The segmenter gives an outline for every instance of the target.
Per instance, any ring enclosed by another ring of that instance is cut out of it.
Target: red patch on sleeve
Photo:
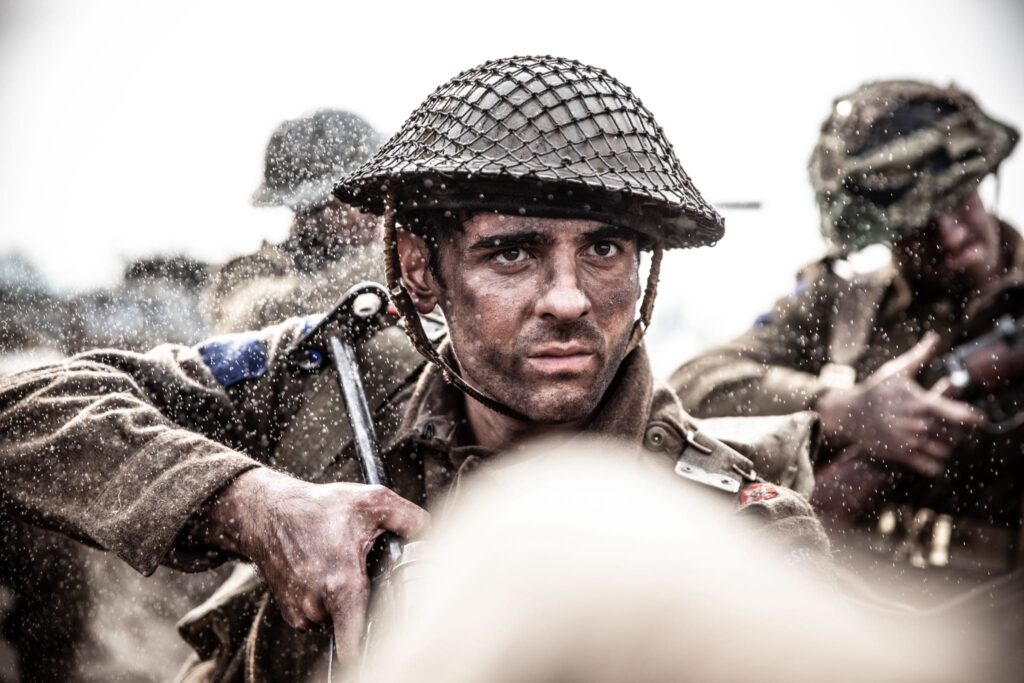
[[[756,505],[778,497],[779,493],[775,486],[767,483],[759,482],[747,486],[740,490],[738,500],[738,505],[741,510],[750,505]]]

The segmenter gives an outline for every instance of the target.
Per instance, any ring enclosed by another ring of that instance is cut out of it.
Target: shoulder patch
[[[762,504],[769,500],[776,498],[779,494],[777,489],[774,485],[763,482],[757,482],[746,486],[740,490],[737,505],[738,509],[743,509],[751,505]]]
[[[215,337],[201,344],[198,349],[200,355],[220,385],[226,388],[245,380],[255,379],[266,373],[269,364],[267,352],[258,332],[245,332]]]

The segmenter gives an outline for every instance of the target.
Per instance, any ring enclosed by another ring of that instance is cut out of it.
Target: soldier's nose
[[[540,317],[548,317],[560,320],[574,320],[584,316],[590,311],[591,305],[590,299],[581,287],[575,272],[569,273],[557,273],[549,281],[537,301],[536,312]]]
[[[936,220],[939,238],[943,247],[947,250],[955,252],[961,249],[969,239],[969,231],[967,226],[960,216],[954,212],[948,212],[940,215]]]

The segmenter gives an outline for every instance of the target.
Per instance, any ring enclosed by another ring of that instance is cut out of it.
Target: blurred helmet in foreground
[[[942,87],[919,81],[880,81],[866,84],[835,100],[831,114],[822,125],[821,134],[809,163],[810,177],[822,215],[821,231],[833,253],[843,255],[874,243],[891,241],[897,235],[919,228],[966,197],[1011,153],[1019,137],[1018,130],[987,115],[969,94],[954,86]]]
[[[982,640],[980,633],[954,628],[959,622],[913,620],[897,613],[868,611],[835,593],[824,577],[772,542],[772,538],[732,513],[732,502],[673,474],[671,461],[603,441],[573,441],[569,444],[546,443],[484,465],[435,516],[415,579],[404,585],[407,608],[394,623],[381,622],[380,638],[370,646],[362,683],[397,683],[414,680],[454,683],[674,683],[678,681],[729,683],[746,679],[792,683],[845,682],[897,683],[993,680],[987,668],[975,668],[968,657]]]

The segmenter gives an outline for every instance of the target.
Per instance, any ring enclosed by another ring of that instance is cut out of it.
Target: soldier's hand
[[[969,405],[944,396],[942,390],[928,391],[917,383],[915,376],[934,355],[939,341],[938,335],[930,332],[914,347],[883,365],[872,375],[852,388],[831,390],[820,397],[814,408],[821,416],[824,433],[835,443],[845,445],[859,445],[873,457],[896,463],[927,476],[940,475],[952,451],[973,429],[985,422],[985,414]]]
[[[369,589],[365,560],[376,538],[387,530],[407,538],[416,534],[427,525],[429,513],[384,487],[345,483],[311,484],[262,467],[242,474],[210,503],[206,516],[204,537],[221,547],[250,559],[260,568],[285,620],[294,628],[303,629],[332,620],[340,659],[355,656],[364,627]]]

